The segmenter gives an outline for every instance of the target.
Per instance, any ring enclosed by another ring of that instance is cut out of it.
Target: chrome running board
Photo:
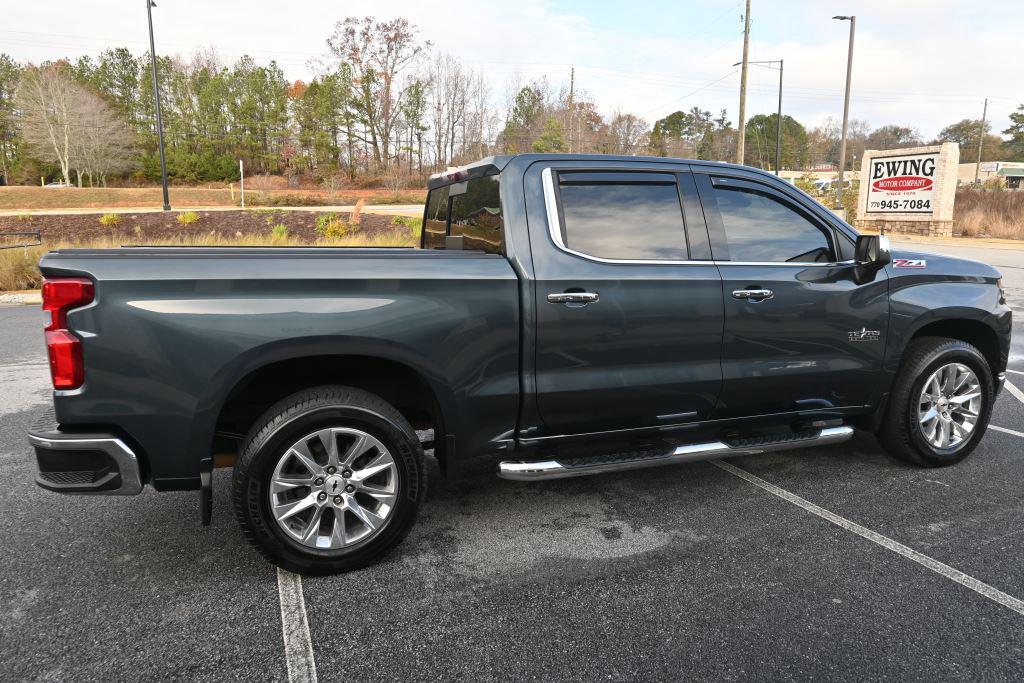
[[[761,443],[752,443],[758,439],[740,439],[733,445],[718,441],[696,444],[682,445],[667,453],[659,454],[624,454],[620,457],[600,458],[589,461],[579,458],[532,462],[504,461],[499,464],[498,476],[505,479],[527,481],[554,479],[573,477],[697,461],[826,445],[844,442],[853,436],[855,430],[847,425],[822,429],[806,436],[785,435],[781,438]]]

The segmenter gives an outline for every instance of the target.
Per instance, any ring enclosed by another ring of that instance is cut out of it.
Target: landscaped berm
[[[324,212],[259,209],[232,211],[194,211],[170,212],[0,216],[0,246],[10,247],[27,241],[22,235],[5,237],[1,233],[40,232],[43,245],[24,248],[0,248],[0,291],[31,289],[39,286],[38,260],[47,250],[69,247],[87,247],[106,248],[125,245],[194,246],[383,246],[411,247],[419,244],[420,218],[363,213],[361,201],[352,212]]]

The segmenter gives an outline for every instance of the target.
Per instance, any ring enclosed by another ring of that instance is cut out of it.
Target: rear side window
[[[423,247],[428,249],[445,247],[445,238],[447,227],[449,187],[445,186],[429,191],[423,229]]]
[[[489,253],[504,253],[504,239],[498,175],[491,175],[468,180],[465,184],[465,193],[452,195],[449,235],[463,236],[463,249],[483,251]]]
[[[562,239],[565,246],[574,251],[601,258],[620,260],[684,260],[688,258],[681,205],[674,175],[662,173],[559,173],[559,181]]]
[[[744,262],[834,262],[831,244],[824,230],[804,215],[771,194],[740,187],[724,187],[716,184],[713,190],[727,240],[730,260]]]

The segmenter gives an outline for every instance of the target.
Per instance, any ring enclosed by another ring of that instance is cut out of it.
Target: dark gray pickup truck
[[[525,155],[489,158],[430,179],[421,248],[136,248],[53,251],[41,261],[55,409],[31,430],[42,487],[64,493],[138,494],[147,483],[157,490],[200,489],[204,522],[209,520],[212,469],[233,466],[234,509],[246,536],[269,560],[293,571],[324,574],[363,566],[395,546],[408,531],[425,496],[424,452],[432,450],[446,476],[485,467],[508,479],[541,480],[841,442],[859,428],[875,432],[890,453],[923,466],[950,465],[966,457],[982,438],[1006,368],[1011,322],[996,270],[984,264],[936,255],[890,252],[885,237],[862,236],[802,192],[764,172],[726,164],[634,157]]]

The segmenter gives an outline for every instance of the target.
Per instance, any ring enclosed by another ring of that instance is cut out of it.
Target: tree
[[[775,156],[778,114],[756,115],[748,121],[746,131],[745,164],[766,169],[775,168]],[[793,169],[802,168],[806,165],[808,153],[808,136],[804,126],[788,115],[783,115],[782,126],[781,164],[783,168]]]
[[[21,67],[7,54],[0,54],[0,178],[3,184],[10,184],[12,172],[18,160],[18,128],[15,117],[17,88],[21,73]]]
[[[416,62],[431,43],[418,43],[416,27],[403,17],[379,23],[372,17],[350,18],[336,24],[334,33],[326,41],[335,58],[351,66],[354,89],[353,105],[357,111],[360,121],[367,129],[374,158],[379,168],[385,169],[389,166],[394,130],[409,86],[401,87],[398,82],[398,74]]]
[[[73,144],[76,111],[85,90],[67,77],[57,65],[45,68],[31,67],[24,70],[17,92],[18,108],[25,113],[21,131],[32,152],[43,159],[55,163],[59,166],[64,183],[71,184],[70,166]]]
[[[932,144],[939,144],[945,142],[954,142],[958,144],[960,149],[960,158],[962,162],[977,159],[979,135],[983,134],[982,151],[981,161],[999,160],[1002,154],[1003,142],[1000,137],[991,134],[991,123],[987,121],[982,126],[982,121],[977,119],[962,119],[962,120],[944,127]]]
[[[131,136],[126,126],[104,100],[94,93],[82,92],[76,102],[73,143],[70,164],[76,171],[78,186],[82,186],[82,176],[88,177],[90,186],[98,182],[105,188],[108,174],[127,171],[131,166]]]
[[[567,151],[567,147],[562,126],[555,117],[548,117],[545,121],[542,133],[532,144],[532,151],[539,153],[564,152]]]
[[[608,152],[623,155],[636,155],[649,145],[649,135],[646,121],[632,114],[615,112],[607,127],[611,143]]]
[[[532,132],[540,122],[545,109],[545,98],[546,84],[542,81],[535,81],[529,85],[522,87],[516,94],[505,126],[501,134],[503,146],[507,152],[515,153],[529,150],[533,137]]]
[[[1009,115],[1012,124],[1002,132],[1010,137],[1005,143],[1005,149],[1012,160],[1019,161],[1024,160],[1024,103],[1017,110]]]
[[[890,124],[877,128],[868,135],[865,141],[866,149],[882,150],[898,148],[919,146],[923,144],[920,134],[916,129],[910,127]]]

